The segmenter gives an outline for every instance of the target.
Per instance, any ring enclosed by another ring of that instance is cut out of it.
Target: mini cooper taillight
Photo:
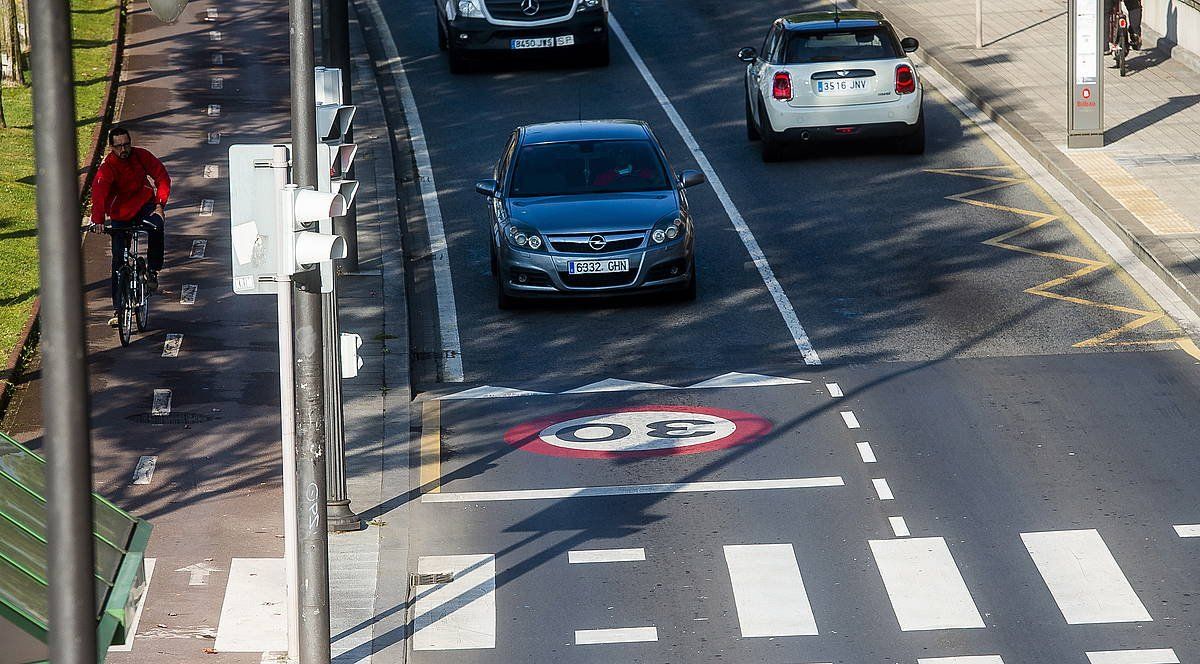
[[[907,64],[900,64],[896,66],[896,75],[895,92],[898,94],[907,94],[916,92],[916,79],[912,67]]]
[[[787,71],[779,71],[774,74],[772,86],[772,94],[773,98],[778,100],[787,101],[792,99],[792,87],[790,75]]]

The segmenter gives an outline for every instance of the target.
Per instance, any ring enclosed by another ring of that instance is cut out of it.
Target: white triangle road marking
[[[499,398],[546,395],[549,393],[544,392],[523,390],[504,387],[496,387],[485,385],[479,387],[473,388],[439,397],[440,400],[478,399],[493,398]]]
[[[685,389],[699,389],[722,388],[767,386],[805,384],[811,382],[806,380],[736,372],[730,372],[692,385]]]
[[[671,386],[658,384],[610,378],[595,382],[587,385],[562,392],[563,394],[602,392],[635,391],[654,390],[665,390],[678,389]]]

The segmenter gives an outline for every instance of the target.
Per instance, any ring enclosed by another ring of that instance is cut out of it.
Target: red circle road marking
[[[773,425],[764,418],[746,412],[705,407],[674,405],[649,405],[609,409],[591,409],[561,413],[520,424],[506,432],[504,438],[508,444],[519,449],[545,455],[563,457],[604,459],[650,457],[699,453],[723,449],[752,442],[767,434]],[[687,414],[705,415],[729,421],[735,426],[733,432],[719,439],[696,444],[662,448],[619,451],[573,448],[553,444],[543,439],[542,434],[545,430],[557,424],[584,417],[602,415],[615,415],[648,411]]]

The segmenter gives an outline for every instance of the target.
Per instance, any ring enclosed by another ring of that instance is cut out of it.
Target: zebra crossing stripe
[[[641,548],[626,548],[622,549],[574,550],[568,552],[568,564],[604,563],[611,562],[636,562],[645,560],[645,550]]]
[[[646,642],[656,642],[658,638],[656,626],[644,627],[575,630],[575,645],[581,645]]]
[[[918,664],[1005,664],[999,655],[977,655],[975,656],[962,656],[927,658],[918,658]]]
[[[1183,538],[1200,537],[1200,524],[1182,524],[1173,526],[1178,536]]]
[[[421,588],[415,603],[412,641],[414,650],[451,650],[489,648],[496,648],[496,611],[495,556],[488,554],[474,555],[426,556],[418,558],[417,575],[444,576],[452,580]]]
[[[1110,651],[1095,651],[1086,653],[1090,664],[1179,664],[1180,661],[1172,649],[1161,649],[1124,650]]]
[[[724,545],[724,553],[730,577],[742,637],[763,637],[819,635],[814,614],[807,595],[792,544],[758,544],[754,545]]]
[[[1085,624],[1152,621],[1151,617],[1124,575],[1098,532],[1091,530],[1080,530],[1021,533],[1021,537],[1031,557],[1068,624]]]
[[[286,579],[284,558],[232,558],[214,646],[218,652],[246,652],[257,653],[287,650]]]
[[[984,623],[943,537],[906,539],[870,540],[869,544],[902,632],[941,629],[984,628]]]

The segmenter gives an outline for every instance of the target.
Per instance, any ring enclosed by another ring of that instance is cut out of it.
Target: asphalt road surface
[[[419,479],[426,493],[413,515],[412,662],[898,662],[940,664],[1200,661],[1195,594],[1200,591],[1200,541],[1186,525],[1200,522],[1200,454],[1195,447],[1200,380],[1194,349],[1155,302],[1006,154],[927,82],[928,153],[912,158],[872,146],[825,148],[767,165],[744,134],[739,47],[759,44],[771,18],[796,8],[794,2],[620,2],[613,12],[629,44],[614,39],[612,66],[593,69],[500,62],[469,75],[451,76],[436,43],[432,2],[380,2],[402,61],[425,144],[444,232],[449,260],[433,255],[421,200],[408,202],[414,358],[421,418]],[[485,207],[472,184],[489,173],[512,128],[522,124],[581,118],[635,118],[649,121],[677,169],[698,168],[702,154],[720,180],[688,191],[697,226],[698,299],[689,304],[637,300],[537,305],[513,312],[498,311],[488,265]],[[438,293],[435,265],[452,279],[457,346],[446,337],[448,292]],[[756,244],[778,283],[772,285],[755,262]],[[540,393],[493,399],[497,387]]]

